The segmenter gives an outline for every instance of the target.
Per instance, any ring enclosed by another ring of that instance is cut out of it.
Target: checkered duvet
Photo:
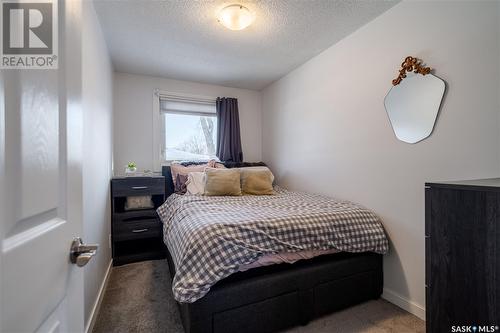
[[[308,250],[324,250],[335,249],[348,252],[361,252],[370,251],[382,254],[388,252],[388,241],[379,218],[372,212],[356,204],[319,195],[295,192],[276,187],[276,195],[266,196],[213,196],[171,195],[157,211],[164,224],[164,241],[168,248],[177,270],[173,280],[173,292],[175,299],[181,302],[191,303],[203,297],[215,283],[237,271],[240,265],[248,264],[267,254]]]

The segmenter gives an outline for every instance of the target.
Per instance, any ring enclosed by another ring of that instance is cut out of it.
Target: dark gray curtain
[[[238,102],[236,98],[231,98],[219,97],[216,101],[217,127],[218,131],[216,153],[217,157],[222,161],[243,162],[243,155],[241,143],[239,117],[238,106]]]

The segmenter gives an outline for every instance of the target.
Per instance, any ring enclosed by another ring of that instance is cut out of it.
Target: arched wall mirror
[[[445,90],[445,82],[441,79],[430,73],[431,69],[428,67],[423,67],[419,59],[412,57],[407,57],[403,63],[398,77],[392,81],[393,86],[385,97],[384,103],[387,114],[395,134],[398,139],[407,143],[416,143],[425,139],[432,133],[444,94]]]

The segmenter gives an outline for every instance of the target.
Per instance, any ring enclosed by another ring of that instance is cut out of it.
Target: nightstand
[[[163,242],[163,237],[162,224],[155,210],[165,201],[165,180],[163,176],[152,176],[150,177],[132,177],[112,178],[111,183],[112,221],[111,234],[113,265],[116,266],[139,261],[165,258],[166,254],[166,248]],[[128,196],[151,196],[154,208],[129,210],[125,209]]]

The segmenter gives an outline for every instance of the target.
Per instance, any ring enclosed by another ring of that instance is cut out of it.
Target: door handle
[[[73,264],[77,264],[78,267],[82,267],[86,265],[97,252],[98,244],[84,244],[81,238],[77,237],[73,241],[71,245],[70,254],[70,259]]]

